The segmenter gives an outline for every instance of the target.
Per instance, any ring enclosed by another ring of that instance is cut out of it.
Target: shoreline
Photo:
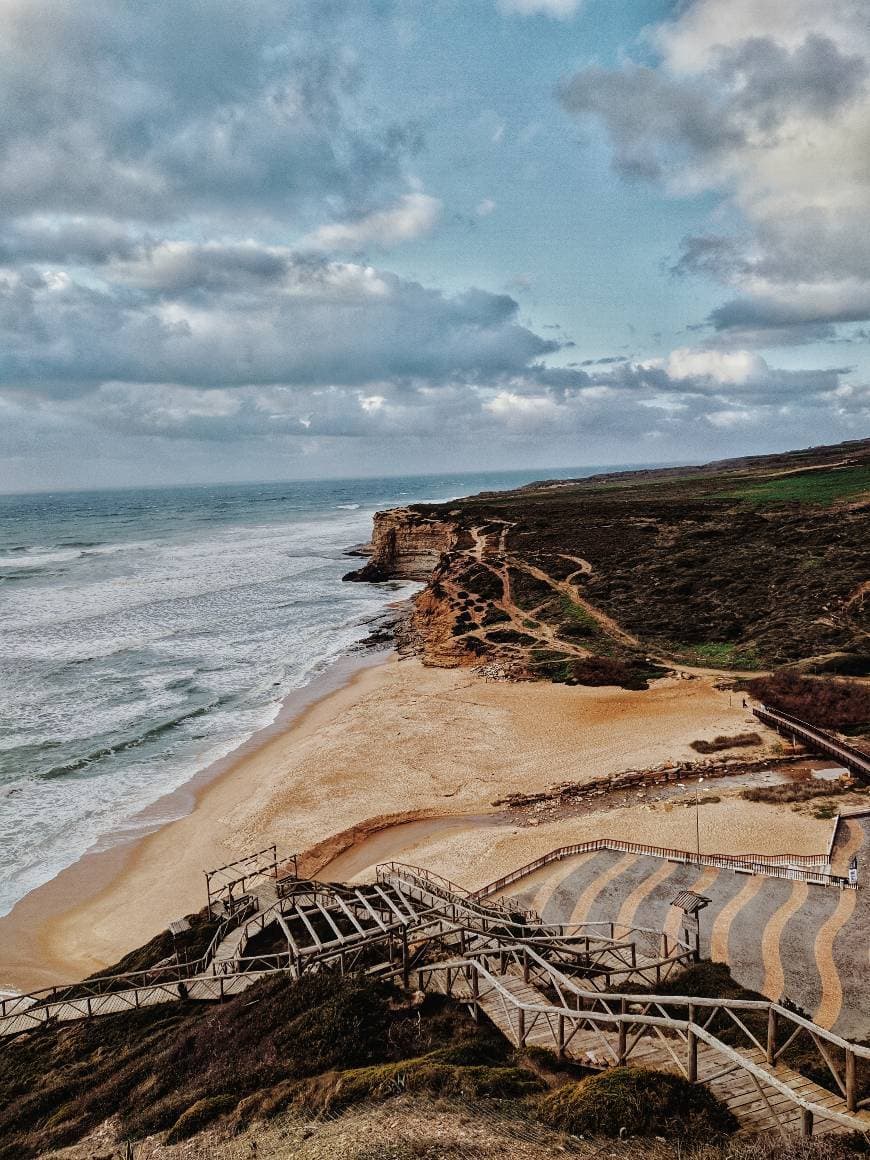
[[[628,807],[528,825],[492,803],[512,792],[544,790],[561,780],[580,780],[693,756],[689,743],[698,737],[741,732],[747,716],[707,679],[657,681],[647,692],[535,683],[488,682],[466,669],[428,669],[418,660],[381,652],[353,654],[316,689],[308,685],[299,705],[247,742],[195,789],[192,810],[175,821],[108,851],[91,853],[22,900],[0,923],[0,985],[28,990],[100,971],[180,917],[205,905],[204,870],[275,842],[281,855],[302,854],[301,872],[338,871],[349,878],[399,854],[473,888],[552,848],[585,837],[647,834],[651,843],[679,846],[693,840],[694,811],[639,802]],[[726,851],[814,852],[826,842],[818,822],[729,798],[705,809],[706,838]],[[783,823],[770,833],[774,815]]]
[[[0,921],[0,992],[12,987],[27,990],[72,980],[69,971],[63,972],[51,949],[50,925],[61,916],[75,912],[119,885],[150,839],[196,813],[209,791],[239,772],[251,758],[273,740],[304,722],[306,715],[331,696],[351,687],[358,676],[385,662],[391,650],[363,645],[338,657],[306,685],[289,693],[283,700],[274,720],[248,737],[226,755],[206,765],[183,784],[158,798],[125,822],[123,829],[114,829],[101,836],[91,848],[44,883],[25,894]]]

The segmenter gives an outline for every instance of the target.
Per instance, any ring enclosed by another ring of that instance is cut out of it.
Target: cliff
[[[344,580],[377,582],[390,579],[428,581],[444,553],[450,550],[454,542],[457,527],[450,518],[436,518],[410,508],[399,508],[375,514],[373,532],[368,561],[362,568],[346,574]]]
[[[377,514],[369,564],[347,578],[362,580],[413,579],[427,583],[399,637],[399,645],[437,666],[483,665],[495,675],[641,688],[658,672],[651,660],[740,671],[798,664],[809,671],[870,675],[866,554],[870,530],[870,440],[832,447],[692,468],[542,483],[511,492],[483,494],[443,505],[418,505]]]

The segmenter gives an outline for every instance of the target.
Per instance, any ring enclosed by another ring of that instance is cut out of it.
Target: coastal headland
[[[187,813],[146,836],[85,857],[22,900],[0,923],[0,986],[28,989],[94,973],[205,902],[203,871],[275,842],[282,854],[299,854],[302,873],[338,880],[369,876],[377,861],[412,861],[474,888],[556,847],[592,838],[621,837],[658,846],[723,853],[818,854],[830,841],[831,810],[743,799],[742,788],[808,773],[783,769],[784,743],[752,716],[732,682],[786,661],[805,671],[854,671],[866,653],[860,529],[866,528],[869,445],[865,443],[756,461],[552,484],[378,516],[370,558],[357,579],[413,578],[426,582],[392,652],[259,737],[194,787]],[[686,776],[660,789],[654,774],[669,767]],[[601,780],[628,773],[639,775],[616,793]],[[691,746],[717,742],[708,758]],[[560,792],[589,784],[589,794]],[[772,561],[760,583],[761,560]]]

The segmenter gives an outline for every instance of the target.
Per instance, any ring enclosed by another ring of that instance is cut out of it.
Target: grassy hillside
[[[519,674],[595,684],[595,667],[606,657],[628,684],[645,679],[644,658],[751,672],[798,661],[811,661],[821,671],[870,672],[868,549],[870,541],[870,442],[704,468],[672,469],[535,485],[514,492],[485,494],[445,505],[419,505],[414,512],[455,522],[458,542],[431,584],[440,617],[451,616],[454,655],[508,663]],[[424,641],[436,612],[424,600],[417,627]]]
[[[260,981],[242,995],[222,1005],[188,1003],[154,1007],[34,1032],[7,1045],[0,1057],[0,1159],[23,1160],[84,1141],[82,1155],[92,1156],[90,1136],[110,1120],[116,1144],[149,1138],[170,1147],[217,1126],[225,1139],[281,1115],[332,1118],[353,1109],[413,1094],[424,1101],[436,1097],[473,1105],[482,1119],[514,1117],[517,1123],[615,1137],[626,1127],[632,1135],[652,1137],[673,1129],[677,1116],[682,1142],[722,1140],[737,1127],[731,1112],[703,1087],[692,1087],[682,1079],[644,1072],[614,1073],[604,1086],[577,1064],[558,1061],[553,1053],[534,1047],[520,1054],[487,1021],[476,1025],[462,1006],[439,995],[405,994],[389,984],[371,979],[320,974],[294,981],[281,977]],[[564,1151],[564,1137],[537,1129],[554,1154]]]

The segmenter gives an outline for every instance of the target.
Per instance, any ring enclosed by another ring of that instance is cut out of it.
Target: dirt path
[[[639,640],[621,628],[615,620],[584,598],[576,587],[568,581],[559,581],[537,567],[512,555],[507,557],[508,564],[517,570],[523,571],[539,580],[548,584],[557,592],[565,596],[580,607],[594,619],[608,636],[622,644],[635,648],[643,648]]]
[[[456,634],[457,641],[470,638],[504,647],[498,636],[490,642],[490,633],[510,631],[532,639],[532,644],[518,643],[515,648],[508,647],[502,658],[509,661],[517,654],[536,647],[558,652],[569,658],[584,659],[597,654],[594,641],[584,645],[560,636],[557,627],[538,617],[547,600],[532,609],[523,609],[514,599],[510,571],[522,572],[547,586],[553,594],[568,600],[592,620],[603,635],[623,648],[641,652],[654,662],[688,675],[719,678],[742,679],[760,676],[759,670],[728,669],[685,663],[680,659],[649,647],[642,640],[625,629],[611,616],[586,598],[576,581],[579,577],[591,575],[595,569],[589,560],[566,553],[558,553],[558,557],[578,566],[564,579],[555,578],[543,569],[523,559],[508,549],[507,538],[514,525],[511,521],[490,520],[485,524],[468,529],[472,544],[456,553],[488,570],[499,581],[503,591],[501,598],[484,598],[491,607],[508,618],[492,624],[470,623],[464,631]],[[461,602],[462,584],[446,576],[440,581],[451,598],[457,604]]]

